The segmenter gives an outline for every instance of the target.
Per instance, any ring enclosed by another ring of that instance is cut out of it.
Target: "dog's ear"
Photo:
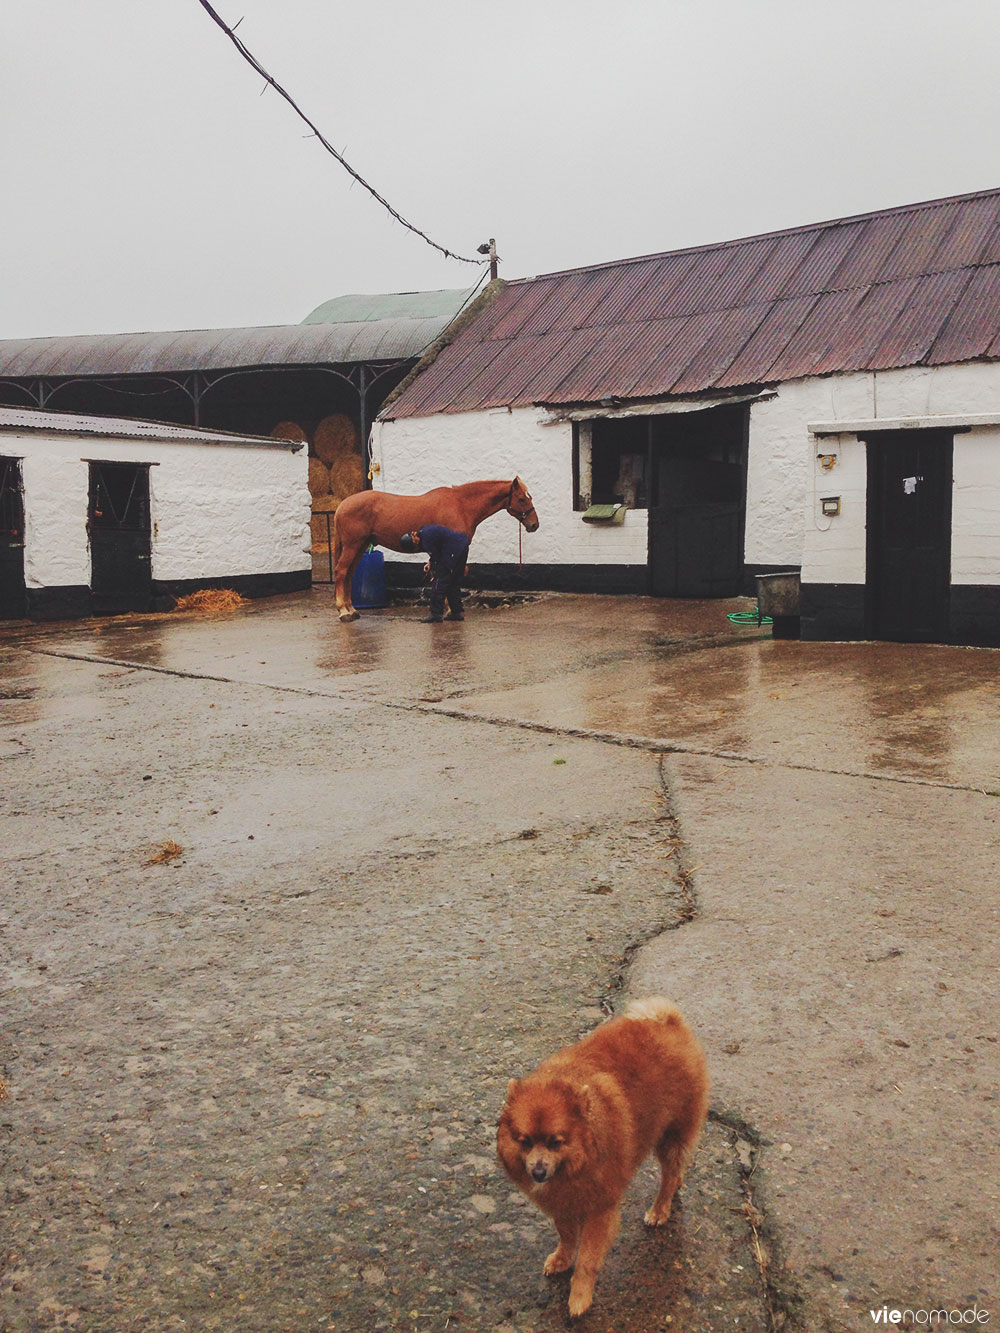
[[[512,1078],[508,1084],[505,1100],[505,1105],[509,1103],[514,1094],[520,1085],[518,1080]]]

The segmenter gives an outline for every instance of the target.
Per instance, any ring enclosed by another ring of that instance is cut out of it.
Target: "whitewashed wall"
[[[569,423],[547,424],[548,414],[538,409],[503,409],[375,423],[372,436],[372,452],[381,469],[373,484],[394,493],[421,493],[434,487],[481,479],[507,479],[519,474],[531,493],[539,518],[539,530],[523,536],[524,563],[577,564],[647,564],[647,528],[645,511],[628,512],[622,525],[583,524],[580,514],[573,511],[572,428]],[[478,530],[471,549],[471,559],[477,563],[518,563],[518,523],[503,512],[487,520]]]
[[[751,405],[745,559],[748,564],[802,566],[805,582],[865,582],[866,463],[865,446],[850,434],[818,441],[807,431],[810,423],[1000,411],[1000,364],[974,364],[824,377],[783,383],[775,396]],[[482,478],[521,475],[532,492],[541,523],[537,534],[524,536],[524,559],[530,563],[601,564],[647,564],[646,511],[629,512],[622,527],[584,524],[572,508],[572,427],[546,424],[547,414],[539,409],[495,410],[375,423],[372,438],[373,457],[381,466],[374,484],[390,491],[415,494],[435,486]],[[1000,443],[990,431],[955,436],[955,476],[953,565],[955,582],[977,583],[1000,579]],[[517,561],[517,527],[502,513],[481,526],[473,545],[473,560],[484,563]],[[841,495],[843,513],[836,519],[821,517],[819,500],[826,495]],[[836,451],[838,462],[829,473],[819,468],[816,454]]]
[[[87,459],[150,464],[151,560],[153,580],[175,580],[293,572],[311,567],[309,521],[308,463],[304,450],[294,452],[282,447],[154,441],[32,432],[4,434],[2,452],[21,457],[25,508],[25,581],[29,588],[89,585],[90,557],[86,528],[89,478]]]
[[[965,365],[901,370],[792,383],[782,386],[779,399],[756,410],[752,424],[758,431],[757,462],[766,455],[768,438],[780,440],[779,455],[790,469],[795,466],[794,449],[798,444],[798,470],[805,480],[805,520],[801,550],[802,582],[863,584],[866,579],[867,460],[865,445],[852,433],[816,438],[807,433],[808,423],[993,414],[1000,418],[1000,364],[970,363]],[[954,436],[952,540],[952,583],[973,585],[1000,585],[1000,427],[977,427]],[[820,502],[823,496],[841,496],[842,512],[838,517],[823,517]],[[784,425],[771,434],[763,429],[768,409],[780,406],[777,419]],[[836,465],[828,471],[820,467],[817,454],[836,454]],[[751,562],[749,526],[756,513],[748,501],[748,558]],[[765,536],[759,528],[755,537],[759,543]]]
[[[969,585],[1000,585],[1000,428],[975,428],[967,434],[956,435],[954,442],[954,465],[952,556],[952,583]]]

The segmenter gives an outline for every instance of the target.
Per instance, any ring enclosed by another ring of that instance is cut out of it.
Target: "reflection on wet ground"
[[[236,612],[197,618],[178,614],[85,622],[23,631],[16,637],[34,649],[34,679],[9,679],[1,716],[9,722],[45,692],[41,653],[50,652],[331,695],[331,700],[395,703],[445,702],[464,711],[559,728],[584,728],[771,761],[834,770],[872,772],[1000,790],[1000,653],[989,650],[881,643],[806,643],[773,640],[766,629],[730,624],[727,611],[746,608],[747,602],[682,602],[636,597],[553,595],[520,606],[471,607],[465,623],[420,624],[421,608],[408,604],[367,613],[349,626],[337,621],[331,589],[249,604]]]
[[[882,643],[822,644],[758,640],[691,652],[651,655],[625,663],[580,671],[557,682],[466,700],[468,708],[552,725],[573,726],[681,743],[689,747],[833,770],[865,770],[990,789],[1000,788],[1000,657],[993,651]]]

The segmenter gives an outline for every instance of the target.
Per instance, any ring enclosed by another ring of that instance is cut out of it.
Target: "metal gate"
[[[152,600],[149,483],[149,465],[102,462],[90,462],[90,482],[88,524],[91,553],[91,589],[94,612],[109,614],[151,610]]]
[[[26,598],[24,564],[24,504],[20,460],[12,457],[0,457],[0,619],[18,619],[26,616]]]

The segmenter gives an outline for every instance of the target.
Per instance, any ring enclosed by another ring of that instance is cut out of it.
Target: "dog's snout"
[[[531,1169],[531,1175],[536,1182],[542,1182],[547,1178],[548,1170],[544,1162],[539,1161],[535,1163]]]

